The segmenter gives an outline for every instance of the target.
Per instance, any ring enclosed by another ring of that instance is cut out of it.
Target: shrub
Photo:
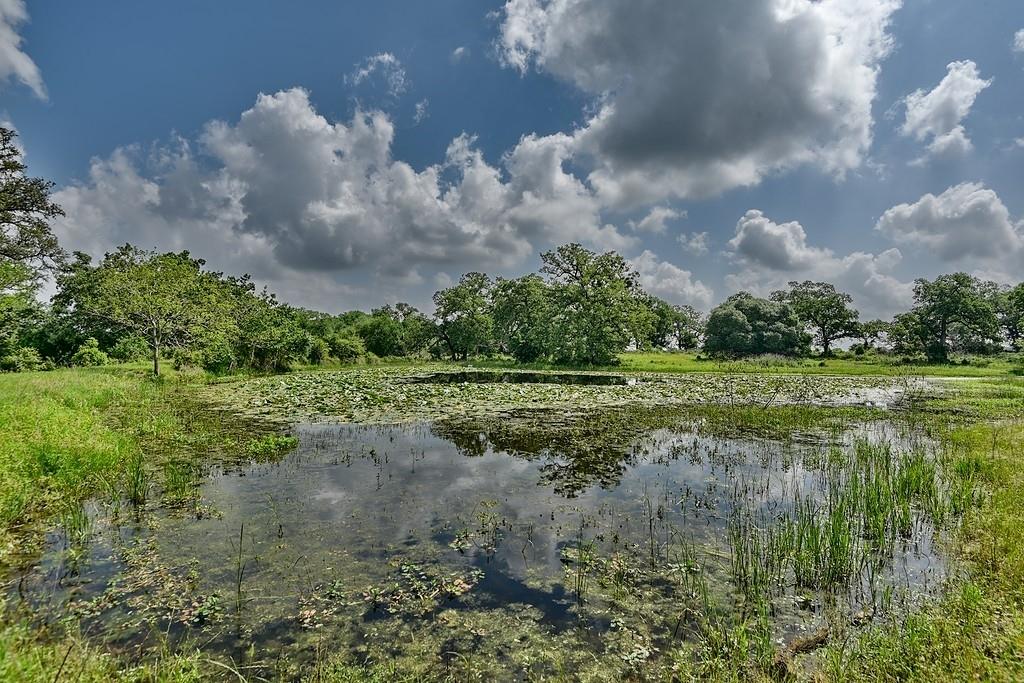
[[[18,372],[31,371],[43,369],[43,361],[35,348],[29,347],[21,347],[0,358],[0,371],[9,372]]]
[[[121,337],[110,350],[108,355],[112,358],[120,362],[135,362],[147,360],[150,356],[150,350],[144,339],[138,336],[132,335]]]
[[[99,349],[98,341],[94,338],[90,337],[81,345],[71,358],[71,365],[78,367],[82,367],[101,366],[107,364],[109,359],[106,353]]]
[[[321,364],[326,361],[331,352],[329,345],[325,340],[319,337],[313,337],[310,341],[309,348],[307,352],[307,357],[310,363],[317,364]]]
[[[334,335],[328,341],[331,355],[340,361],[346,363],[351,363],[356,362],[366,355],[366,348],[362,340],[358,337],[347,335]]]

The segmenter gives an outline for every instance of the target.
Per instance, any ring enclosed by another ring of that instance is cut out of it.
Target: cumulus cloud
[[[454,49],[450,55],[450,59],[452,63],[457,63],[469,56],[469,49],[464,46],[459,46]]]
[[[755,184],[768,174],[808,163],[838,175],[859,165],[871,142],[872,108],[879,65],[891,46],[888,23],[900,0],[719,0],[644,0],[508,0],[503,10],[498,49],[504,64],[523,72],[535,67],[594,96],[594,114],[574,135],[574,153],[591,163],[589,180],[608,204],[633,205],[665,198],[714,195],[736,187]]]
[[[27,86],[41,99],[47,99],[46,89],[39,69],[35,63],[22,48],[22,40],[17,28],[30,18],[23,0],[0,0],[0,83],[16,80]]]
[[[737,223],[735,236],[729,243],[737,256],[753,265],[777,271],[794,272],[810,268],[815,263],[832,255],[828,250],[812,247],[807,244],[806,234],[800,223],[794,221],[780,224],[774,222],[758,210],[749,210]]]
[[[1013,44],[1013,51],[1020,53],[1024,53],[1024,29],[1019,29],[1015,34]]]
[[[382,52],[368,58],[358,67],[344,78],[347,84],[357,86],[377,76],[381,78],[389,94],[394,97],[403,94],[408,88],[406,72],[401,63],[392,53]]]
[[[904,122],[900,130],[902,134],[920,141],[930,140],[927,149],[929,156],[944,156],[961,155],[971,150],[972,145],[961,123],[968,114],[978,95],[992,84],[992,79],[982,79],[977,66],[972,60],[950,62],[947,66],[947,74],[935,88],[926,92],[920,88],[905,98],[906,113]]]
[[[1010,260],[1015,261],[1019,271],[1021,255],[1024,251],[1024,223],[1012,221],[1009,211],[995,192],[978,183],[963,183],[949,188],[937,196],[930,193],[911,204],[900,204],[887,210],[878,221],[875,228],[896,242],[927,248],[944,261],[950,262],[974,259],[991,263]]]
[[[681,218],[685,218],[686,212],[672,209],[668,207],[658,206],[654,206],[644,218],[639,221],[630,221],[629,224],[632,229],[636,231],[663,234],[667,231],[666,221],[676,220]]]
[[[629,262],[638,273],[641,286],[648,292],[664,299],[673,304],[688,304],[703,311],[710,308],[713,298],[713,290],[699,280],[695,280],[690,271],[684,270],[671,263],[659,260],[657,256],[649,250],[644,250],[640,255]]]
[[[249,271],[267,281],[282,281],[337,282],[356,272],[395,284],[422,282],[438,268],[504,268],[520,263],[541,246],[576,240],[602,248],[628,248],[632,241],[601,221],[599,204],[587,187],[563,169],[565,141],[527,136],[505,156],[503,170],[486,162],[470,135],[453,139],[442,161],[418,171],[390,154],[395,128],[386,113],[358,111],[348,123],[329,121],[315,110],[306,91],[297,88],[260,97],[236,122],[208,122],[196,143],[180,140],[146,153],[138,148],[120,148],[105,159],[94,159],[87,179],[62,189],[55,197],[68,214],[55,225],[63,244],[97,255],[123,241],[161,249],[194,248],[216,267],[234,272]]]
[[[912,283],[900,281],[892,273],[902,260],[901,252],[894,248],[878,253],[855,252],[839,257],[832,250],[809,245],[806,232],[799,222],[776,223],[757,210],[749,210],[737,223],[735,236],[729,243],[732,255],[744,269],[726,276],[726,285],[733,290],[747,290],[763,296],[775,289],[784,288],[788,281],[809,279],[830,282],[852,295],[863,317],[887,317],[900,310],[904,310],[912,302]]]

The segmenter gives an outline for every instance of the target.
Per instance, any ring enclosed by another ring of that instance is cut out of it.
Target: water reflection
[[[63,537],[51,534],[44,559],[22,581],[18,590],[38,607],[48,603],[54,611],[72,610],[113,644],[136,645],[156,630],[180,638],[200,633],[209,646],[238,656],[248,648],[308,647],[304,634],[327,628],[340,643],[358,643],[364,624],[390,619],[411,620],[449,609],[472,611],[529,607],[548,628],[568,628],[583,622],[592,634],[609,628],[608,608],[583,610],[580,577],[593,569],[646,582],[644,597],[652,607],[678,604],[682,583],[671,576],[699,562],[702,579],[722,595],[730,595],[728,528],[738,508],[762,522],[780,518],[800,499],[826,499],[821,446],[748,438],[724,438],[700,434],[673,412],[620,410],[598,414],[536,411],[481,420],[450,419],[431,424],[391,426],[307,425],[295,428],[300,447],[281,461],[212,471],[201,487],[201,503],[191,510],[154,510],[144,526],[107,507],[91,510],[98,536],[70,577]],[[856,610],[882,585],[926,591],[942,577],[943,565],[936,558],[932,529],[920,518],[913,534],[898,544],[884,563],[854,577],[844,595]],[[821,602],[811,598],[779,617],[785,629],[820,612]],[[843,435],[835,447],[846,448],[855,437],[895,439],[902,435],[878,428]]]

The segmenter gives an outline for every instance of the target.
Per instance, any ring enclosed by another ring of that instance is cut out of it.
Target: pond
[[[611,374],[582,373],[528,372],[466,371],[462,372],[439,372],[410,377],[404,381],[415,384],[462,384],[466,383],[489,384],[545,384],[595,386],[635,386],[643,381],[635,377]]]
[[[377,658],[423,662],[447,672],[461,666],[498,680],[591,668],[623,675],[679,642],[700,637],[710,619],[726,623],[763,614],[769,638],[780,642],[819,628],[838,612],[852,619],[879,619],[937,589],[946,571],[935,541],[942,516],[935,507],[941,482],[925,440],[887,421],[856,425],[814,443],[713,434],[675,411],[625,410],[575,414],[523,411],[493,420],[468,418],[394,425],[296,424],[297,448],[277,462],[221,465],[198,472],[190,493],[166,490],[141,513],[126,506],[91,503],[81,521],[50,533],[42,560],[11,586],[10,599],[26,601],[44,614],[77,614],[86,630],[117,650],[160,646],[163,640],[199,642],[262,675],[290,677],[328,650],[351,653],[353,661]],[[883,490],[887,503],[866,503]]]

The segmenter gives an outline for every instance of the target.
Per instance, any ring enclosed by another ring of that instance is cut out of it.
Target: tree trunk
[[[152,349],[153,371],[155,376],[159,376],[159,356],[160,346],[158,341],[155,339],[153,340]]]
[[[822,341],[823,353],[823,357],[831,357],[830,343],[829,339],[823,337]]]

